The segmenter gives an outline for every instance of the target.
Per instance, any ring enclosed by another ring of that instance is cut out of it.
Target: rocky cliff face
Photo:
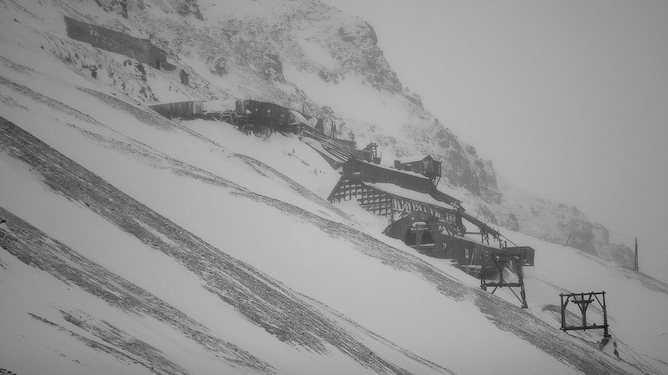
[[[359,137],[364,141],[378,141],[385,152],[400,156],[428,153],[444,162],[444,174],[450,183],[467,189],[481,196],[490,196],[495,190],[492,164],[479,158],[472,147],[461,144],[455,135],[424,109],[419,97],[405,89],[383,56],[383,52],[377,45],[377,35],[371,26],[361,19],[348,16],[322,3],[310,1],[236,3],[147,1],[127,2],[97,0],[100,7],[108,12],[122,14],[124,28],[150,36],[153,42],[171,51],[173,59],[186,65],[186,59],[197,59],[204,63],[207,71],[193,71],[196,75],[207,76],[220,92],[202,92],[206,95],[223,95],[229,97],[250,97],[274,102],[325,118],[336,125],[336,131],[341,138]],[[329,103],[312,99],[298,84],[289,80],[284,73],[286,66],[317,78],[325,85],[335,86],[345,81],[369,87],[386,96],[406,114],[390,126],[400,129],[399,134],[384,135],[383,113],[362,122],[348,114],[332,110]],[[104,24],[105,27],[118,28],[118,20]]]
[[[634,261],[633,252],[628,246],[610,243],[609,231],[601,225],[590,222],[584,213],[576,208],[554,202],[519,189],[504,181],[499,186],[502,195],[499,204],[488,204],[484,206],[485,215],[494,223],[512,230],[518,231],[553,243],[565,245],[581,250],[587,253],[616,263],[626,268],[632,269]]]

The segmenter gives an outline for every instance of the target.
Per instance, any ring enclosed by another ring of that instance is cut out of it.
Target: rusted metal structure
[[[576,330],[581,330],[602,329],[604,332],[604,339],[610,338],[609,327],[607,319],[607,308],[605,296],[606,292],[602,291],[603,292],[573,293],[560,294],[561,302],[561,328],[563,331]],[[576,304],[581,314],[581,321],[579,325],[568,325],[566,317],[566,310],[569,304],[570,303]],[[601,324],[593,323],[589,324],[587,317],[587,313],[588,309],[593,302],[596,302],[601,310],[602,318]]]

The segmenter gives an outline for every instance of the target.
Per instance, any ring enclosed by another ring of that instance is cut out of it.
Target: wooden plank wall
[[[135,38],[123,33],[73,19],[66,16],[64,18],[68,36],[72,39],[91,44],[97,48],[125,55],[156,68],[160,68],[160,65],[167,64],[166,53],[162,50],[154,45],[147,39]]]
[[[164,116],[168,118],[189,118],[199,116],[202,114],[202,101],[185,101],[183,102],[168,103],[149,106],[152,109]]]

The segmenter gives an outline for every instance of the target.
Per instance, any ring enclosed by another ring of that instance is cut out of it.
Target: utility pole
[[[635,237],[635,248],[634,271],[639,272],[638,251],[638,244],[637,237]]]

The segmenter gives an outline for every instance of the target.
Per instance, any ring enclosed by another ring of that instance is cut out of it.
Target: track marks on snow
[[[0,118],[0,149],[27,164],[44,179],[45,184],[57,193],[73,201],[80,202],[91,210],[149,246],[173,258],[203,280],[207,289],[234,307],[249,320],[288,344],[306,348],[317,353],[326,354],[329,350],[326,344],[333,346],[363,366],[380,373],[408,374],[409,373],[373,353],[347,331],[323,315],[280,283],[261,273],[249,265],[238,261],[195,236],[117,189],[96,175],[80,166],[12,123]],[[50,251],[32,252],[30,248],[40,249],[47,241],[43,240],[36,243],[29,238],[41,238],[33,229],[34,234],[24,236],[24,241],[33,243],[11,253],[24,262],[54,274],[62,280],[74,281],[83,288],[113,305],[165,317],[174,324],[182,320],[195,324],[190,319],[163,302],[156,306],[143,302],[148,296],[135,286],[117,287],[123,280],[68,249],[63,245],[46,247]],[[182,329],[188,329],[187,335],[206,347],[209,342],[227,348],[232,345],[184,324],[177,324]],[[239,360],[246,366],[271,372],[270,366],[240,350],[228,356],[229,361]],[[219,177],[187,167],[182,172],[216,185],[222,182]],[[230,185],[233,194],[264,202],[279,202]],[[3,210],[0,215],[14,221],[20,219]],[[63,262],[59,257],[64,252],[68,254],[68,262]],[[283,204],[299,213],[304,211],[291,205]],[[107,278],[115,279],[113,285],[107,282]],[[117,293],[123,293],[127,298],[119,298]],[[108,277],[95,278],[101,274]],[[26,222],[21,227],[30,227]]]
[[[211,352],[217,353],[227,360],[261,372],[273,373],[272,367],[233,344],[220,339],[210,334],[206,328],[164,301],[141,288],[80,255],[64,244],[50,237],[0,206],[0,216],[6,219],[12,232],[0,231],[0,247],[26,264],[50,274],[65,284],[73,284],[92,295],[121,310],[151,317],[177,330]],[[122,341],[119,336],[104,334],[105,330],[96,323],[86,323],[82,314],[63,313],[64,318],[93,334],[105,344],[98,345],[89,339],[83,340],[88,345],[97,349],[109,346],[113,348],[113,354],[124,348],[124,342],[135,340],[127,335]],[[143,357],[144,361],[156,366],[164,361],[152,351],[145,351],[151,356]],[[78,340],[84,336],[74,335]],[[134,356],[140,356],[138,351]]]

